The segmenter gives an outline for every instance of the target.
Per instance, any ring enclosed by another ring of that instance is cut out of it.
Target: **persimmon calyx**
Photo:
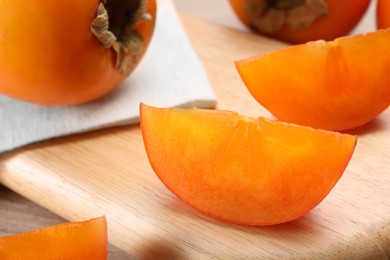
[[[285,25],[293,28],[297,28],[301,29],[309,27],[316,19],[327,14],[328,12],[328,4],[326,0],[245,0],[245,9],[254,28],[259,31],[265,33],[274,33],[282,29]]]
[[[126,75],[130,73],[135,63],[137,63],[142,52],[144,39],[141,35],[135,28],[139,23],[145,20],[150,20],[151,16],[147,12],[147,4],[148,0],[102,0],[98,6],[97,15],[91,25],[91,31],[99,40],[103,47],[108,48],[113,48],[117,54],[116,61],[116,69]]]

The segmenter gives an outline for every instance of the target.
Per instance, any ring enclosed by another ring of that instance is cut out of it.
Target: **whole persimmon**
[[[367,9],[371,0],[267,0],[229,0],[231,7],[241,21],[248,27],[261,34],[293,44],[297,44],[319,39],[328,40],[332,40],[338,37],[348,34],[358,23]]]
[[[129,0],[125,1],[109,0],[56,0],[28,1],[14,0],[1,2],[0,15],[0,93],[18,99],[44,105],[66,105],[83,103],[91,101],[103,96],[113,90],[131,73],[142,58],[149,44],[154,30],[156,11],[156,0]]]
[[[390,1],[388,0],[378,0],[377,3],[377,17],[376,15],[377,21],[376,19],[378,29],[385,29],[389,27],[390,27]]]

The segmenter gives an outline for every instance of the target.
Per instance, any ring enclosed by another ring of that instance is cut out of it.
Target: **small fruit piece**
[[[370,4],[371,0],[304,0],[229,0],[231,7],[238,17],[247,27],[251,28],[260,33],[276,39],[295,44],[321,39],[326,40],[332,40],[338,37],[346,35],[356,26],[363,16]]]
[[[387,108],[390,103],[390,50],[389,46],[390,38],[390,29],[365,34],[339,38],[330,42],[318,41],[286,48],[269,53],[236,62],[237,69],[250,92],[257,100],[275,116],[282,121],[324,129],[341,131],[358,127],[370,121]]]
[[[107,226],[105,216],[82,222],[70,222],[28,232],[0,238],[0,259],[5,260],[10,259],[19,259],[40,260],[49,259],[78,260],[91,259],[98,260],[107,258]]]
[[[376,15],[377,21],[376,19],[378,29],[385,29],[390,27],[390,1],[388,0],[378,0],[377,3],[377,8],[376,12],[377,16]]]
[[[257,119],[241,116],[235,112],[195,109],[179,109],[157,108],[141,104],[141,127],[146,150],[151,165],[157,175],[169,190],[191,206],[212,217],[234,223],[250,225],[269,225],[291,221],[304,215],[324,199],[342,175],[353,153],[357,138],[356,136],[325,131],[279,122],[274,122],[261,117]]]

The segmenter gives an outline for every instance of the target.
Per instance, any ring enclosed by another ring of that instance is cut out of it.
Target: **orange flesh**
[[[33,231],[5,237],[0,238],[0,259],[6,260],[9,259],[27,259],[31,260],[54,259],[61,259],[78,260],[91,259],[98,260],[107,258],[107,226],[105,217],[101,217],[82,222],[71,222],[57,225]]]
[[[269,225],[290,221],[302,216],[321,202],[340,178],[351,157],[357,140],[356,136],[336,133],[272,121],[262,118],[255,119],[241,116],[235,112],[194,109],[190,110],[156,108],[141,104],[141,127],[147,154],[154,170],[166,187],[191,206],[210,216],[233,223],[252,225]]]
[[[377,21],[377,28],[380,29],[385,29],[390,27],[390,1],[388,0],[378,0],[377,5],[377,17],[376,15]]]
[[[295,46],[236,62],[237,69],[250,92],[258,101],[279,119],[288,122],[331,130],[346,130],[360,126],[370,121],[387,108],[390,102],[390,75],[387,70],[390,66],[390,29],[361,35],[339,38],[332,42],[317,41]]]
[[[275,33],[267,34],[270,37],[294,44],[304,43],[308,41],[321,39],[326,40],[332,40],[338,37],[348,34],[357,24],[361,19],[370,4],[370,0],[342,0],[344,1],[336,0],[328,0],[327,2],[329,7],[328,14],[325,16],[318,18],[310,27],[302,29],[293,28],[285,26],[279,31]],[[237,16],[247,27],[251,27],[251,22],[244,8],[244,4],[245,0],[229,0],[232,7]]]

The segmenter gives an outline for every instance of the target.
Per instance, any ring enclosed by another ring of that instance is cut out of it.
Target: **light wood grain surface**
[[[365,259],[386,259],[390,257],[390,151],[390,111],[386,111],[374,121],[353,133],[360,135],[356,151],[343,177],[330,194],[320,205],[304,217],[288,224],[259,228],[231,225],[208,218],[181,202],[164,187],[152,171],[146,157],[138,125],[111,129],[49,141],[12,152],[0,157],[0,182],[47,209],[68,220],[78,220],[105,214],[108,220],[110,241],[129,255],[143,259],[195,259],[258,258]],[[282,43],[222,27],[187,16],[182,16],[184,24],[200,57],[205,66],[218,98],[218,108],[233,110],[249,116],[272,116],[253,100],[240,80],[232,61],[282,47]],[[2,189],[0,195],[1,217],[0,228],[3,233],[12,233],[15,229],[7,227],[15,225],[18,232],[26,228],[60,222],[64,220],[41,208],[35,208],[32,203],[20,197],[11,196],[9,189]],[[26,226],[15,224],[14,215],[22,214],[19,219],[25,219]]]

